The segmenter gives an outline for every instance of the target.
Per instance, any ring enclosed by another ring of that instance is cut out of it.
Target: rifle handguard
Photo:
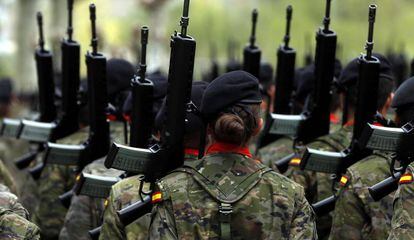
[[[130,224],[136,220],[140,218],[146,214],[151,212],[153,205],[151,201],[151,196],[148,195],[143,198],[143,201],[139,201],[134,203],[127,207],[122,209],[119,211],[117,213],[121,222],[124,226],[126,226]]]
[[[312,204],[312,207],[317,217],[321,217],[331,212],[335,209],[335,205],[337,197],[334,195],[331,196],[316,203]]]
[[[96,228],[89,231],[88,232],[88,233],[92,240],[98,240],[102,229],[102,226],[100,226]]]
[[[27,168],[36,158],[38,153],[37,151],[35,152],[31,152],[27,153],[20,157],[14,162],[17,168],[20,170]]]
[[[38,180],[40,177],[43,170],[45,166],[44,163],[41,163],[32,168],[28,170],[30,174],[34,180]]]
[[[394,177],[392,176],[368,188],[369,192],[371,196],[375,201],[379,201],[380,200],[391,193],[397,190],[398,188],[398,184],[399,180],[402,175],[401,172],[397,172]]]
[[[59,196],[59,199],[63,206],[68,209],[70,206],[72,197],[74,196],[74,191],[72,190],[69,191]]]
[[[293,153],[291,154],[286,156],[279,160],[275,161],[274,165],[278,168],[279,172],[282,174],[286,172],[289,166],[290,161],[291,161],[293,157],[294,159],[295,153]]]

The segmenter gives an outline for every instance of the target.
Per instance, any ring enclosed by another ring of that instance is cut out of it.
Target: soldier
[[[60,203],[58,196],[70,190],[74,184],[74,173],[75,168],[71,166],[47,165],[43,171],[41,177],[38,182],[39,188],[39,202],[32,220],[42,229],[42,239],[54,239],[58,238],[61,229],[63,225],[67,209]],[[134,73],[134,68],[131,63],[121,59],[112,59],[107,62],[108,99],[112,100],[111,104],[115,105],[120,104],[121,98],[126,96],[125,92],[129,87],[130,80]],[[69,136],[58,141],[58,143],[76,145],[83,143],[88,137],[88,129],[84,128]],[[111,135],[117,142],[123,142],[124,127],[122,123],[117,121],[111,122]]]
[[[127,226],[123,226],[117,214],[118,211],[140,200],[139,194],[139,187],[141,182],[138,176],[134,176],[125,179],[113,186],[104,215],[104,221],[101,232],[100,239],[146,239],[148,236],[148,230],[150,222],[150,216],[148,214]],[[203,127],[202,120],[197,116],[193,114],[188,116],[188,121],[186,127],[185,144],[185,161],[192,161],[198,159],[198,151],[200,136],[200,131]],[[193,82],[191,101],[199,108],[200,106],[203,93],[208,84],[205,82]],[[162,121],[165,117],[165,106],[164,104],[156,118],[156,129],[161,130],[162,126]]]
[[[0,207],[0,239],[8,240],[25,239],[37,240],[40,239],[40,232],[38,227],[24,218],[14,213],[10,210]]]
[[[29,216],[28,212],[21,204],[18,200],[17,196],[9,192],[9,189],[4,185],[0,183],[0,239],[39,239],[39,230],[37,226],[27,220]]]
[[[97,227],[101,224],[101,222],[105,207],[105,201],[100,199],[96,199],[86,196],[79,195],[77,196],[73,196],[70,207],[66,215],[62,230],[60,231],[59,238],[61,240],[69,239],[85,240],[90,239],[88,231]],[[160,102],[162,102],[167,90],[167,79],[160,72],[156,72],[149,75],[149,79],[151,79],[154,84],[154,112],[156,113],[160,107]],[[107,169],[104,165],[105,156],[104,157],[86,166],[83,172],[95,175],[116,177],[120,176],[123,172],[113,169]],[[128,116],[132,110],[131,97],[130,93],[123,106],[123,112]],[[113,136],[119,136],[118,139],[114,139],[114,142],[124,142],[119,138],[122,134],[113,134]],[[109,240],[113,238],[105,238]]]
[[[394,208],[392,217],[391,228],[388,239],[414,239],[414,221],[413,217],[414,187],[413,179],[414,169],[414,162],[408,165],[405,173],[401,178],[399,182],[399,187],[394,196],[393,206],[391,202],[391,204]],[[396,108],[397,121],[403,124],[403,123],[408,122],[414,119],[414,98],[413,94],[414,88],[414,78],[410,78],[402,83],[396,92],[392,107]]]
[[[201,112],[208,122],[207,131],[211,142],[204,158],[196,161],[186,161],[184,167],[180,168],[161,179],[156,183],[160,193],[156,199],[151,218],[150,238],[159,239],[198,239],[205,238],[238,239],[283,239],[294,238],[317,239],[314,221],[314,214],[304,196],[303,188],[287,178],[276,173],[267,167],[254,160],[247,147],[252,136],[257,135],[264,121],[259,117],[261,98],[258,81],[254,76],[242,71],[235,71],[223,75],[214,80],[205,91],[201,105]],[[202,202],[203,208],[198,207]]]
[[[393,193],[387,196],[378,201],[374,201],[371,197],[368,191],[368,187],[373,185],[382,180],[391,176],[390,170],[392,163],[390,155],[385,152],[379,151],[375,151],[372,155],[362,160],[350,167],[345,175],[348,180],[346,186],[341,188],[336,202],[330,238],[335,239],[343,237],[350,237],[353,239],[385,239],[389,233],[391,224],[393,201]],[[414,116],[411,111],[411,107],[414,103],[414,101],[407,99],[407,94],[414,90],[414,79],[409,79],[397,89],[394,99],[391,106],[396,110],[396,123],[401,126],[412,120]]]
[[[341,105],[344,106],[345,101],[347,101],[348,111],[347,122],[338,130],[328,135],[323,136],[306,145],[311,148],[326,151],[337,152],[341,151],[350,146],[353,131],[354,113],[356,103],[358,75],[359,71],[357,59],[354,59],[346,66],[337,82],[339,92],[341,99]],[[307,197],[310,202],[315,202],[329,197],[332,193],[332,179],[330,174],[322,173],[318,173],[300,170],[294,166],[289,173],[288,177],[292,178],[295,182],[300,183],[307,191]],[[392,92],[394,85],[393,75],[388,60],[383,56],[379,54],[374,54],[381,62],[378,98],[378,111],[385,116],[392,100]],[[327,215],[317,219],[318,236],[322,239],[328,237],[331,226],[331,216]],[[345,90],[348,97],[345,98]]]

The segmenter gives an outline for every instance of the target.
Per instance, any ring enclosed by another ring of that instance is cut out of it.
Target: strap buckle
[[[220,203],[219,207],[220,219],[221,222],[230,222],[230,218],[232,211],[233,213],[233,208],[231,204],[225,203]]]

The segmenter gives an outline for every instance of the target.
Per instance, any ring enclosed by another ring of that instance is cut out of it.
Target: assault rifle
[[[282,118],[280,115],[272,115],[273,121],[270,130],[281,135],[289,135],[284,133],[289,132],[291,136],[294,136],[295,143],[307,144],[318,137],[329,134],[330,120],[331,86],[334,76],[334,70],[337,36],[333,30],[329,29],[330,19],[331,0],[326,0],[325,16],[323,22],[323,27],[319,28],[316,34],[315,76],[315,82],[314,89],[308,100],[304,110],[301,114]],[[274,162],[282,170],[287,169],[290,162],[287,158]],[[288,132],[286,128],[289,127]]]
[[[400,128],[396,128],[391,132],[395,133],[398,132],[398,134],[393,134],[395,140],[398,136],[398,143],[396,148],[391,151],[396,153],[393,158],[390,171],[392,176],[368,188],[371,196],[376,202],[398,189],[398,183],[401,177],[404,173],[408,165],[413,161],[414,157],[414,153],[412,149],[412,145],[414,140],[414,119],[404,125]],[[399,167],[396,167],[396,162],[399,162]]]
[[[96,34],[96,8],[95,4],[90,4],[89,8],[90,14],[92,37],[91,44],[92,48],[92,52],[87,52],[86,56],[88,91],[89,120],[90,124],[88,139],[83,144],[77,145],[73,145],[48,143],[45,158],[45,162],[51,164],[77,166],[77,173],[80,174],[85,166],[95,160],[105,156],[108,152],[110,143],[109,124],[106,119],[106,110],[108,103],[106,80],[106,59],[104,55],[98,52],[98,38]],[[68,207],[71,199],[74,193],[74,188],[58,197],[64,206]],[[79,174],[76,179],[79,181],[81,177]]]
[[[243,70],[250,73],[256,77],[259,78],[260,71],[261,51],[257,45],[256,47],[256,29],[258,17],[258,13],[257,9],[254,9],[252,13],[252,28],[249,43],[244,49],[243,56],[244,56],[243,60]]]
[[[154,120],[153,111],[153,98],[154,86],[151,80],[146,79],[146,54],[149,28],[145,26],[141,28],[141,55],[138,73],[134,77],[131,81],[132,91],[132,105],[131,120],[130,143],[130,147],[143,149],[149,147]],[[82,173],[76,185],[79,187],[79,190],[75,190],[77,194],[88,195],[88,196],[105,198],[109,195],[112,185],[116,183],[121,178],[107,177],[100,177]],[[123,149],[128,148],[124,146],[117,151],[118,159],[123,157],[125,166],[129,164],[128,161],[134,161],[134,154],[132,155],[127,154],[123,155]],[[98,239],[101,231],[101,226],[89,231],[89,233],[92,239]],[[111,166],[108,159],[105,163],[108,168]],[[131,170],[127,168],[123,170]]]
[[[67,39],[63,39],[61,43],[62,57],[62,110],[55,122],[56,126],[51,135],[51,139],[56,140],[67,136],[75,132],[79,129],[78,118],[79,112],[78,99],[77,99],[80,80],[80,45],[72,39],[73,30],[72,23],[73,0],[68,0],[68,18]],[[33,169],[29,170],[32,175],[36,178],[40,175],[45,165],[44,163],[43,163]]]
[[[188,13],[190,0],[185,0],[183,14],[181,18],[181,33],[176,33],[172,36],[171,43],[171,49],[170,66],[168,80],[168,93],[166,99],[166,112],[165,127],[162,132],[161,137],[161,145],[157,144],[145,149],[140,148],[122,147],[121,145],[114,143],[109,154],[105,162],[105,166],[123,170],[127,170],[139,174],[143,174],[144,178],[142,182],[149,182],[152,190],[156,180],[165,176],[168,172],[181,166],[184,160],[184,150],[183,143],[186,113],[194,111],[194,107],[191,103],[191,92],[196,44],[195,40],[191,37],[187,35],[187,28],[189,21]],[[136,219],[150,212],[152,208],[151,197],[151,193],[141,191],[141,200],[118,212],[120,218],[123,224],[127,225]],[[124,159],[126,155],[133,156],[133,159]]]
[[[36,67],[38,80],[39,102],[39,107],[40,115],[37,121],[22,120],[18,125],[17,122],[9,121],[4,121],[2,127],[3,133],[8,132],[8,134],[12,134],[13,129],[17,130],[15,137],[38,144],[33,148],[31,148],[29,152],[16,160],[15,162],[16,166],[20,169],[26,168],[35,159],[39,152],[44,151],[43,143],[48,141],[52,137],[52,132],[56,125],[52,122],[55,120],[57,114],[54,99],[54,94],[55,90],[53,68],[53,56],[51,52],[45,49],[45,44],[43,30],[43,18],[41,12],[37,12],[37,20],[39,31],[39,35],[38,48],[35,52]],[[4,125],[9,123],[11,124],[10,126]]]
[[[365,148],[361,145],[359,140],[367,123],[373,122],[377,107],[377,97],[380,65],[380,61],[372,55],[373,45],[373,37],[376,9],[376,5],[369,5],[369,24],[368,39],[366,43],[366,54],[359,57],[359,70],[358,87],[357,104],[355,114],[355,122],[352,139],[350,147],[341,152],[325,152],[307,148],[300,163],[300,167],[303,169],[319,172],[332,173],[336,174],[338,182],[341,174],[345,172],[347,168],[372,153],[372,150]],[[336,195],[330,197],[312,205],[317,215],[321,216],[333,210],[335,206]]]
[[[290,106],[294,80],[295,68],[296,50],[289,46],[292,14],[292,6],[289,5],[286,10],[286,27],[284,39],[284,44],[279,47],[277,51],[277,61],[275,83],[276,89],[274,102],[273,107],[274,105],[273,114],[282,114],[287,115],[291,114],[291,106]],[[276,140],[282,136],[280,135],[272,134],[271,130],[274,120],[277,119],[280,123],[280,118],[272,118],[272,116],[276,117],[278,115],[272,115],[268,112],[265,126],[261,135],[257,146],[257,150]]]

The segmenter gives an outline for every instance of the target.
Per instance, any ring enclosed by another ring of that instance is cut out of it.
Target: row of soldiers
[[[270,64],[261,64],[261,50],[256,44],[257,9],[252,12],[252,31],[249,43],[244,50],[243,64],[234,63],[228,65],[228,72],[219,76],[215,65],[208,81],[192,81],[196,43],[187,33],[189,0],[185,0],[180,32],[172,35],[170,66],[168,78],[160,72],[146,73],[146,53],[149,31],[146,26],[141,29],[141,55],[137,72],[131,63],[121,59],[107,59],[98,50],[98,38],[96,34],[96,6],[89,5],[92,33],[91,50],[86,53],[87,84],[81,87],[79,73],[80,46],[72,37],[72,0],[68,0],[69,15],[67,37],[62,42],[62,84],[59,94],[55,94],[52,54],[44,48],[42,16],[38,13],[39,33],[39,47],[35,53],[39,87],[39,116],[34,120],[4,118],[1,130],[3,147],[0,165],[0,238],[5,239],[153,239],[328,239],[410,239],[413,231],[410,210],[414,166],[410,165],[414,98],[411,92],[414,88],[414,78],[407,79],[395,90],[396,74],[385,56],[373,52],[373,40],[376,5],[369,5],[369,30],[366,53],[348,63],[343,70],[335,57],[337,34],[329,28],[331,0],[327,0],[323,27],[317,30],[315,60],[303,68],[295,69],[296,52],[289,44],[293,7],[287,7],[285,42],[278,48],[275,82]],[[388,120],[392,115],[390,108],[395,110],[395,121]],[[342,125],[337,113],[342,111]],[[79,88],[86,92],[84,98]]]

